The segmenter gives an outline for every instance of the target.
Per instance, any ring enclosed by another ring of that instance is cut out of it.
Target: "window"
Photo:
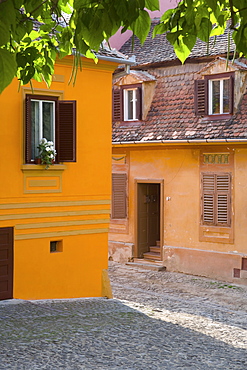
[[[62,252],[63,250],[63,248],[62,241],[50,241],[50,253]]]
[[[61,162],[71,161],[72,162],[76,160],[76,101],[64,101],[60,100],[56,97],[37,95],[26,95],[26,128],[25,159],[27,163],[34,163],[35,158],[38,154],[37,146],[42,138],[45,138],[49,141],[53,141],[55,147],[57,152],[57,156],[56,161]]]
[[[123,121],[128,122],[141,120],[142,116],[141,107],[141,88],[140,84],[136,85],[127,85],[120,88],[116,86],[113,90],[113,121]]]
[[[112,176],[112,211],[111,218],[114,219],[122,219],[127,217],[127,193],[126,189],[127,183],[127,175],[124,173],[113,173]]]
[[[231,173],[202,173],[202,224],[206,225],[221,226],[230,226],[231,222],[230,216],[231,196]]]
[[[137,107],[138,99],[137,101],[138,90],[137,88],[134,88],[130,89],[125,89],[123,90],[124,96],[124,121],[138,120],[137,119]]]
[[[205,76],[205,80],[195,80],[195,109],[196,115],[201,116],[209,115],[213,116],[228,115],[233,113],[233,93],[234,79],[232,73],[226,73],[228,74]]]

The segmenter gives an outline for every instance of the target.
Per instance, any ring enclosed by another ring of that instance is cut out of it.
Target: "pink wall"
[[[129,39],[132,34],[132,32],[131,31],[127,31],[123,34],[121,34],[121,30],[119,30],[110,40],[110,44],[112,48],[120,49],[123,44]],[[157,11],[149,12],[152,18],[160,17],[166,10],[173,8],[175,8],[179,0],[160,0],[160,11]]]

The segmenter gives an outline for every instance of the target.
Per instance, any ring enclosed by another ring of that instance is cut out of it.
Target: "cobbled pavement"
[[[109,271],[114,297],[114,299],[95,298],[81,299],[30,301],[14,300],[0,301],[0,369],[124,369],[172,369],[222,369],[226,370],[247,369],[247,286],[234,285],[199,277],[174,273],[149,271],[110,262]]]

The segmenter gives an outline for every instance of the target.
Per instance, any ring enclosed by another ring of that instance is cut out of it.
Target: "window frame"
[[[228,73],[213,74],[204,76],[204,79],[199,80],[195,80],[195,91],[194,95],[195,97],[195,112],[196,116],[208,116],[212,120],[229,118],[233,114],[234,102],[234,72],[226,72]],[[212,113],[212,98],[213,100],[212,91],[212,82],[217,80],[221,81],[229,79],[229,112],[223,112],[223,89],[221,89],[220,100],[221,98],[221,109],[220,113]]]
[[[142,83],[137,84],[114,86],[113,89],[113,115],[112,113],[113,122],[122,122],[126,124],[137,123],[142,121]],[[132,98],[135,100],[135,104],[133,104],[133,119],[128,119],[128,91],[133,91],[135,96]]]
[[[35,94],[27,93],[25,95],[25,164],[35,164],[35,160],[31,156],[32,139],[31,134],[31,100],[49,101],[53,101],[55,105],[54,131],[55,135],[55,148],[57,152],[55,163],[64,162],[76,162],[76,100],[63,100],[60,93],[52,95],[49,95],[49,92],[44,91],[44,95],[35,90]]]
[[[138,88],[136,87],[134,88],[127,88],[123,89],[123,105],[124,117],[124,121],[136,121],[138,120],[137,115],[137,110],[138,98],[137,94]],[[132,114],[131,114],[133,118],[129,118],[130,114],[129,103],[129,96],[128,94],[131,90],[133,93],[132,103],[133,105],[131,111]]]
[[[25,130],[26,132],[25,153],[25,163],[34,164],[36,159],[31,157],[32,147],[31,126],[31,102],[35,100],[41,102],[45,101],[49,101],[54,102],[55,106],[54,107],[54,125],[53,129],[54,137],[54,145],[56,152],[57,150],[57,145],[56,141],[57,135],[57,113],[56,115],[57,109],[57,105],[58,97],[56,96],[43,95],[35,94],[26,94],[26,104],[25,108],[26,120],[25,124],[26,124]],[[54,162],[57,163],[57,157]],[[41,122],[39,122],[39,127],[41,124]]]

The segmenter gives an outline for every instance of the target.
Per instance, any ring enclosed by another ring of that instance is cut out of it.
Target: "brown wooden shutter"
[[[113,122],[122,121],[122,114],[123,110],[122,101],[123,101],[122,96],[122,89],[114,87],[112,92],[113,100],[113,112],[112,114],[113,118]]]
[[[207,80],[195,80],[195,114],[198,116],[203,116],[208,114],[208,100],[207,95],[208,97],[207,86]]]
[[[234,77],[232,76],[230,76],[229,87],[229,113],[232,114],[233,114],[234,106]]]
[[[203,224],[213,225],[218,226],[230,226],[231,188],[231,175],[228,173],[210,174],[212,173],[203,173],[202,176],[202,220]]]
[[[142,120],[142,91],[141,87],[138,87],[136,93],[137,102],[136,107],[136,116],[138,120]]]
[[[127,180],[127,175],[124,173],[113,173],[112,176],[112,218],[115,219],[119,219],[126,218],[127,216],[127,196],[126,192]]]
[[[202,174],[202,218],[203,224],[205,224],[214,225],[215,221],[215,178],[214,174]]]
[[[56,139],[57,145],[58,157],[58,161],[63,162],[76,162],[76,101],[64,101],[58,100],[57,105],[58,109],[57,110],[57,141]]]
[[[222,225],[226,226],[230,225],[230,205],[231,183],[231,179],[230,174],[217,174],[216,177],[217,202],[217,225]]]
[[[26,96],[25,103],[25,163],[31,163],[31,98],[30,96]]]

